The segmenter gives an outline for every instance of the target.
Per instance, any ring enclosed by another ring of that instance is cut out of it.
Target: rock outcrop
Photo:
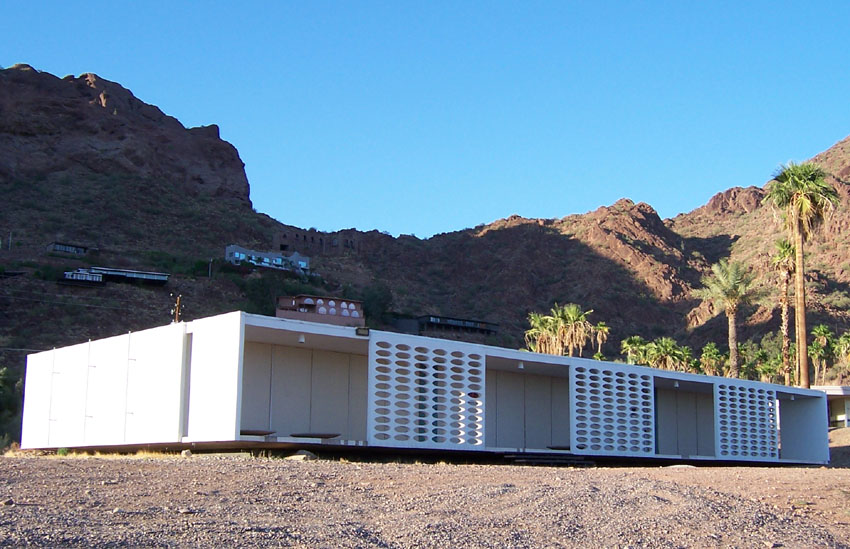
[[[27,180],[34,178],[58,179],[96,174],[123,175],[164,181],[191,195],[200,193],[250,204],[249,187],[242,162],[235,147],[220,139],[217,126],[186,129],[178,120],[141,101],[121,85],[91,74],[61,78],[36,70],[28,65],[17,65],[0,71],[0,181]]]

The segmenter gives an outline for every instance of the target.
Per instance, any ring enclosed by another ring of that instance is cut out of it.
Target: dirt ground
[[[0,546],[180,546],[451,547],[850,547],[850,428],[831,432],[833,458],[830,467],[544,467],[468,464],[385,463],[341,460],[298,461],[231,455],[96,457],[7,457],[0,459]]]

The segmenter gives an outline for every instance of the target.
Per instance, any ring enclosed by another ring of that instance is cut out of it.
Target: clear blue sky
[[[585,212],[625,197],[652,204],[663,218],[690,211],[729,186],[763,185],[781,162],[805,160],[850,134],[850,2],[479,2],[101,2],[7,0],[0,4],[0,66],[22,62],[59,76],[92,72],[120,83],[187,126],[218,123],[223,138],[236,145],[245,164],[255,208],[286,223],[328,231],[352,227],[426,236],[477,225],[513,214],[550,218]]]

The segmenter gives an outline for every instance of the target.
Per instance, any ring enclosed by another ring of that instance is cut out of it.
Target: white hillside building
[[[826,400],[824,392],[739,380],[671,372],[636,366],[531,353],[482,345],[234,312],[29,355],[27,364],[22,439],[22,448],[167,446],[266,448],[301,446],[313,444],[453,451],[526,452],[603,456],[782,463],[824,463],[829,461]]]

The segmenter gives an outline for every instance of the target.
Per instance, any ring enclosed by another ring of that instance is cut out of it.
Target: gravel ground
[[[202,546],[448,547],[850,547],[850,468],[658,467],[588,468],[328,461],[299,461],[241,456],[197,456],[193,457],[0,457],[0,546]]]

